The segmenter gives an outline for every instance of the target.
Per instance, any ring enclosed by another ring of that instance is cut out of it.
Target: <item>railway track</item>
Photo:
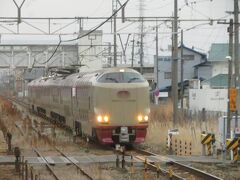
[[[78,170],[80,170],[82,174],[88,178],[88,179],[93,180],[93,178],[85,171],[84,170],[83,168],[82,168],[76,163],[71,159],[64,153],[56,147],[55,146],[56,151],[57,151],[64,157],[69,161],[75,166],[76,166]]]
[[[153,171],[159,171],[163,176],[167,176],[173,179],[178,179],[180,180],[192,178],[197,179],[221,180],[222,179],[218,177],[203,171],[184,164],[175,161],[171,161],[166,164],[166,168],[160,167],[157,164],[150,161],[146,161],[147,157],[145,156],[156,156],[158,155],[151,152],[135,148],[134,149],[134,158],[146,163],[147,167]],[[85,172],[84,171],[79,165],[75,163],[65,155],[65,154],[55,147],[56,150],[63,156],[67,159],[82,172],[83,176],[84,175],[89,179],[93,179],[90,175]],[[24,102],[20,102],[16,100],[13,100],[14,102],[19,104],[25,107],[26,108],[28,108],[28,104]],[[124,154],[130,156],[132,155],[127,152]],[[46,119],[43,117],[42,117],[42,118]]]
[[[146,161],[148,168],[154,171],[160,170],[161,173],[165,175],[167,175],[173,179],[183,180],[184,179],[190,179],[190,178],[206,180],[222,180],[222,179],[209,173],[203,171],[187,165],[175,161],[171,161],[165,165],[167,165],[167,168],[159,168],[157,164]],[[136,158],[144,162],[146,160],[145,156],[157,156],[157,154],[147,151],[135,148],[134,150],[138,153],[140,154],[140,156],[136,156]]]
[[[67,159],[70,163],[67,165],[71,165],[70,164],[76,167],[87,179],[92,180],[93,180],[93,177],[92,177],[82,168],[75,162],[70,158],[67,155],[54,145],[50,144],[54,150],[60,154],[62,156]],[[37,155],[39,157],[44,161],[47,168],[50,173],[54,178],[54,179],[59,180],[61,179],[54,171],[52,167],[51,168],[51,163],[48,163],[48,161],[45,156],[43,156],[41,152],[36,147],[32,149]],[[33,132],[37,133],[40,137],[43,137],[48,139],[48,141],[50,141],[46,135],[44,135],[35,127],[31,127],[33,131]],[[24,102],[13,99],[10,100],[12,101],[24,107],[24,108],[28,108],[28,104]],[[19,125],[15,123],[15,125],[20,132],[21,135],[24,136],[24,132],[23,131]],[[46,119],[42,117],[45,121]]]
[[[75,162],[59,149],[56,147],[54,147],[57,152],[62,156],[66,158],[70,163],[68,163],[68,165],[72,165],[76,167],[77,167],[77,168],[82,174],[84,176],[88,179],[90,180],[94,180],[94,178],[90,175],[82,168]],[[34,151],[37,155],[39,157],[44,161],[46,166],[49,171],[53,176],[56,180],[60,180],[61,178],[56,174],[58,173],[55,173],[51,166],[51,163],[47,162],[50,161],[45,157],[47,156],[43,156],[41,152],[36,148],[33,149]]]
[[[50,165],[45,157],[43,156],[42,155],[39,150],[38,150],[35,148],[33,149],[35,153],[36,153],[38,157],[42,158],[42,159],[45,163],[46,166],[49,171],[53,176],[56,180],[60,180],[62,178],[59,178]]]

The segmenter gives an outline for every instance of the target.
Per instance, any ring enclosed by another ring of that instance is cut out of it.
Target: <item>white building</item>
[[[195,67],[197,65],[201,63],[206,62],[206,54],[202,53],[190,48],[183,46],[183,57],[184,61],[183,70],[183,79],[186,80],[196,78]],[[172,57],[170,56],[159,56],[158,59],[158,69],[157,66],[156,56],[154,57],[154,61],[155,71],[154,69],[155,75],[155,82],[157,82],[157,75],[158,77],[158,87],[160,90],[166,88],[167,86],[171,86],[171,81],[172,75],[171,71],[172,71],[171,67],[172,61]],[[178,60],[179,58],[178,65],[178,82],[180,82],[181,78],[181,63],[180,58],[181,60],[180,53],[180,48],[182,47],[179,47],[178,52]]]

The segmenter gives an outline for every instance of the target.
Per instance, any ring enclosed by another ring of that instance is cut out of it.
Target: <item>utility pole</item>
[[[232,85],[232,64],[233,48],[233,19],[230,19],[230,24],[228,28],[229,36],[229,55],[227,59],[228,61],[228,102],[227,109],[228,107],[227,112],[227,132],[226,137],[229,138],[230,138],[231,123],[231,119],[230,102],[230,89]]]
[[[181,110],[183,110],[183,105],[184,91],[184,85],[183,78],[184,70],[184,66],[182,65],[184,65],[183,50],[183,44],[184,46],[183,41],[183,30],[181,30]]]
[[[134,52],[135,40],[133,35],[132,46],[132,52],[131,56],[132,55],[131,62],[131,66],[133,69],[134,56]]]
[[[172,92],[173,110],[173,126],[175,127],[178,122],[177,123],[178,111],[178,21],[177,23],[178,15],[178,4],[177,0],[174,0],[174,13],[173,30],[173,45],[172,70]]]
[[[158,26],[156,23],[156,72],[157,78],[156,76],[157,84],[157,89],[159,86],[159,80],[158,73],[159,75],[158,70],[159,69],[158,65],[159,67],[158,62],[158,55],[159,57],[158,52]]]
[[[114,15],[114,67],[118,66],[117,65],[117,43],[116,40],[117,42],[116,28],[116,15]]]
[[[117,35],[116,30],[117,32],[117,24],[116,26],[117,21],[116,23],[117,14],[115,14],[114,17],[114,24],[113,22],[114,26],[114,55],[113,59],[114,63],[114,67],[118,66],[117,65]],[[113,13],[115,13],[117,9],[117,4],[116,0],[113,0]]]
[[[235,35],[234,42],[234,53],[235,69],[235,86],[238,90],[239,88],[239,56],[239,16],[238,18],[239,13],[239,9],[238,0],[234,0],[234,31]],[[237,95],[236,101],[236,105],[235,120],[236,126],[238,123],[238,116],[239,100],[238,102],[239,96]]]
[[[140,73],[143,74],[143,17],[141,20],[141,28],[140,43]]]
[[[238,87],[239,83],[239,23],[238,25],[239,21],[238,14],[239,13],[238,0],[234,0],[234,31],[235,35],[234,42],[234,53],[235,69],[235,87]]]
[[[139,0],[139,11],[140,25],[139,30],[140,28],[140,73],[143,74],[143,67],[144,61],[143,63],[144,59],[143,61],[144,58],[143,45],[144,31],[143,33],[144,29],[144,8],[145,6],[144,1],[146,0]]]

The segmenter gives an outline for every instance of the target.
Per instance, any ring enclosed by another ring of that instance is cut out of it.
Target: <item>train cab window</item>
[[[102,75],[98,80],[98,82],[105,83],[133,83],[144,82],[145,80],[140,74],[132,72],[115,72],[113,73],[107,73]]]

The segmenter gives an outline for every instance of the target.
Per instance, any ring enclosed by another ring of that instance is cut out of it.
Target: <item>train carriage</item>
[[[29,103],[32,110],[49,117],[69,127],[73,130],[74,134],[79,135],[83,134],[97,138],[102,144],[131,144],[140,143],[144,141],[147,131],[150,110],[149,103],[149,87],[148,83],[141,74],[134,70],[126,68],[111,68],[92,72],[71,74],[72,75],[57,75],[49,77],[44,77],[33,81],[28,84],[29,96]]]

